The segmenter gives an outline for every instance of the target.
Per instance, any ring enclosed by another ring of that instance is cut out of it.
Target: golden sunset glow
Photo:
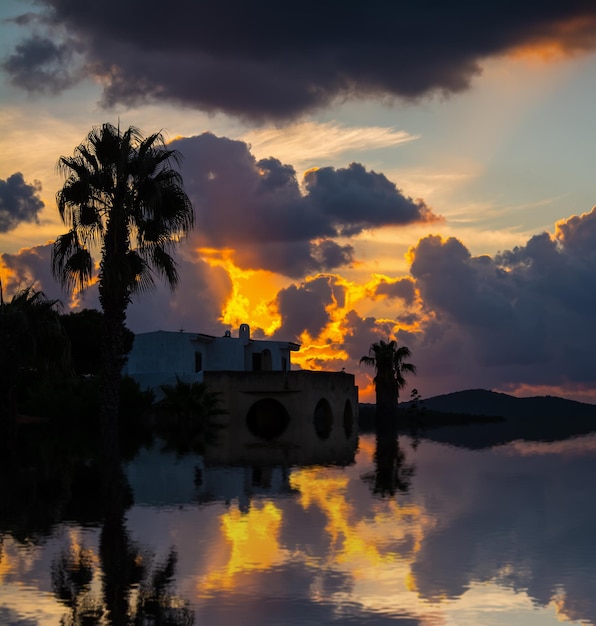
[[[283,282],[278,275],[262,270],[241,270],[234,262],[234,249],[221,249],[200,248],[199,255],[212,267],[219,267],[225,270],[232,283],[232,292],[225,303],[220,320],[233,328],[237,328],[241,323],[247,323],[255,328],[261,328],[267,335],[271,335],[282,324],[276,309],[271,303]]]
[[[253,504],[248,512],[244,513],[237,509],[233,509],[221,515],[221,531],[230,551],[227,563],[223,568],[216,568],[202,579],[198,584],[199,593],[207,592],[211,590],[232,589],[236,586],[236,578],[239,574],[254,571],[267,570],[284,560],[278,537],[282,521],[282,511],[271,502],[266,502],[261,505]]]

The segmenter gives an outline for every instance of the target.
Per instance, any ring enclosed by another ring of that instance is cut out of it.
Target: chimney
[[[250,328],[248,324],[241,324],[239,328],[239,337],[242,342],[243,345],[248,345],[248,344],[250,340]]]

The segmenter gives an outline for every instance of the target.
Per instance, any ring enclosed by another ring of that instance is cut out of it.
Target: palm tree
[[[173,449],[180,455],[192,453],[204,453],[205,447],[216,442],[218,433],[222,426],[213,419],[218,416],[223,415],[227,412],[220,406],[220,392],[209,391],[205,382],[188,382],[176,377],[176,385],[161,385],[164,396],[157,404],[157,432],[165,441],[165,449]]]
[[[72,157],[59,157],[58,169],[66,179],[62,188],[57,194],[57,203],[61,218],[69,230],[54,242],[52,260],[53,274],[65,288],[74,291],[88,287],[95,279],[95,261],[99,261],[97,276],[100,303],[104,314],[100,377],[102,393],[100,409],[104,449],[109,454],[117,454],[118,403],[121,371],[126,359],[125,340],[126,311],[133,295],[151,289],[157,276],[165,279],[173,290],[179,281],[176,264],[170,253],[175,245],[193,227],[194,215],[191,203],[184,190],[181,175],[172,167],[180,161],[179,152],[167,148],[162,133],[155,133],[145,138],[136,127],[123,131],[107,123],[92,129],[84,141],[76,148]]]
[[[406,346],[398,346],[395,340],[387,342],[381,340],[371,345],[368,355],[361,358],[360,363],[376,368],[376,374],[373,380],[375,385],[376,395],[377,417],[384,415],[393,416],[397,409],[399,390],[405,386],[406,382],[405,375],[416,373],[416,366],[404,360],[412,355]]]

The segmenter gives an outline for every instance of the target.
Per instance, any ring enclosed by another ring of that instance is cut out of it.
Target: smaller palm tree
[[[217,431],[222,427],[212,419],[227,412],[220,405],[220,393],[209,391],[205,382],[187,382],[176,377],[176,385],[162,385],[161,390],[166,396],[157,403],[158,413],[158,434],[165,440],[167,449],[172,449],[181,455],[189,453],[203,453],[205,446],[215,442],[217,438]]]
[[[412,354],[406,346],[398,346],[395,340],[387,342],[381,340],[371,345],[368,355],[361,357],[360,363],[375,368],[376,374],[373,380],[376,392],[377,415],[392,415],[396,412],[399,396],[399,392],[406,384],[406,374],[416,374],[416,366],[406,361]]]

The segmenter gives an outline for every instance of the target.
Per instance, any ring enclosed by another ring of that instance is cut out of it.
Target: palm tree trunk
[[[100,377],[100,418],[101,438],[103,461],[107,479],[105,489],[108,499],[114,481],[118,480],[118,476],[120,465],[119,416],[121,372],[124,364],[123,349],[123,343],[124,313],[104,306],[104,331],[102,341],[102,363]]]
[[[378,380],[376,384],[376,421],[378,426],[396,424],[397,420],[397,411],[398,395],[396,387],[393,381]]]
[[[126,315],[126,309],[130,300],[127,281],[122,279],[121,273],[126,264],[125,260],[129,242],[124,212],[121,207],[114,209],[108,223],[104,240],[104,249],[100,268],[99,297],[104,315],[104,330],[102,341],[100,387],[100,419],[104,460],[107,469],[113,468],[112,480],[118,480],[117,473],[120,465],[119,426],[119,408],[121,373],[125,362],[124,349],[124,338]],[[110,485],[106,485],[109,494]]]

